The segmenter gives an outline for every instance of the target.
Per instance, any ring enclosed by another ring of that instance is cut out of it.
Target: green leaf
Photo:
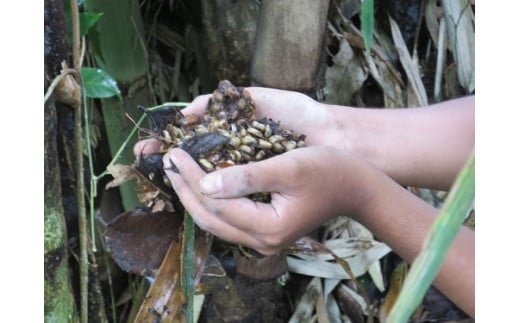
[[[96,24],[103,14],[104,13],[98,13],[84,12],[79,14],[80,24],[80,36],[85,36],[88,32],[92,26]]]
[[[97,13],[82,11],[84,12],[79,12],[80,32],[80,37],[85,36],[93,25],[97,23],[103,14],[104,13]],[[68,40],[72,42],[72,23],[70,2],[65,0],[65,15],[66,31]],[[78,7],[81,7],[83,1],[78,1]]]
[[[122,102],[122,98],[117,83],[109,74],[102,70],[98,68],[86,67],[81,68],[81,74],[84,88],[86,92],[86,96],[92,98],[106,98],[111,97],[117,95]]]
[[[373,0],[361,0],[361,29],[363,37],[365,47],[368,53],[370,53],[373,38],[374,22],[374,5]]]

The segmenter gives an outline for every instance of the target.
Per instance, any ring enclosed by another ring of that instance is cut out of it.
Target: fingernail
[[[169,153],[163,158],[164,170],[167,171],[171,171],[178,174],[179,172],[178,168],[176,167],[177,161],[176,157],[171,153]]]
[[[220,174],[216,173],[212,173],[207,175],[201,179],[200,183],[201,193],[205,195],[215,195],[221,193],[222,189],[222,177]]]

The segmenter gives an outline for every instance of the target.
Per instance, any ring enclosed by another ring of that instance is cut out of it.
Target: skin
[[[166,172],[183,204],[200,227],[228,241],[250,247],[266,255],[274,254],[326,221],[339,215],[346,215],[363,224],[410,264],[418,254],[430,227],[439,211],[402,187],[406,185],[448,190],[474,148],[474,96],[467,97],[421,108],[399,109],[363,109],[322,104],[296,92],[262,88],[247,88],[257,106],[256,117],[267,116],[281,121],[283,126],[307,135],[305,148],[297,149],[263,161],[227,168],[207,174],[181,149],[173,149],[165,155],[163,162],[168,169],[172,160],[181,173]],[[463,226],[456,238],[434,283],[441,291],[470,315],[474,316],[474,294],[475,240],[473,231]],[[155,152],[159,147],[157,141],[147,140],[138,143],[134,148],[135,154]],[[209,95],[196,98],[183,112],[202,114]],[[271,203],[258,203],[243,197],[253,192],[271,192]]]

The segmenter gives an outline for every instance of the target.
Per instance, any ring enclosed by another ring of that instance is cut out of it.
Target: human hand
[[[305,95],[298,92],[269,88],[256,87],[245,88],[250,94],[256,106],[255,115],[257,119],[265,117],[271,118],[275,121],[280,121],[283,127],[307,135],[306,142],[309,145],[322,143],[324,134],[330,129],[332,118],[330,111],[322,104]],[[203,114],[206,104],[211,95],[203,95],[198,97],[188,106],[183,111],[184,114]]]
[[[255,116],[258,119],[266,117],[272,119],[277,122],[280,121],[283,128],[292,130],[297,133],[306,135],[305,141],[306,145],[312,145],[325,144],[336,140],[331,139],[333,134],[334,118],[331,113],[331,110],[326,108],[326,106],[301,93],[291,91],[257,87],[250,87],[246,89],[251,95],[256,107]],[[208,101],[211,95],[209,94],[199,96],[192,101],[192,103],[182,110],[184,115],[195,114],[203,114]],[[159,149],[160,143],[154,139],[139,141],[134,148],[134,155],[154,153]]]
[[[373,170],[368,163],[355,158],[340,150],[322,146],[297,149],[259,162],[229,167],[207,174],[196,164],[186,152],[180,149],[173,149],[163,157],[165,169],[171,168],[172,161],[180,172],[166,171],[173,187],[186,209],[201,228],[230,242],[247,246],[256,250],[265,255],[274,254],[285,246],[311,231],[327,220],[339,215],[348,215],[354,217],[361,213],[371,195],[369,181]],[[271,203],[255,202],[244,196],[257,192],[271,192]]]

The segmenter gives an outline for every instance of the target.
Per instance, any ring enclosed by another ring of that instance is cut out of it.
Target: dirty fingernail
[[[169,153],[165,155],[163,159],[164,169],[166,171],[171,171],[178,174],[180,172],[179,171],[176,165],[177,161],[177,160],[174,155],[175,154]]]

